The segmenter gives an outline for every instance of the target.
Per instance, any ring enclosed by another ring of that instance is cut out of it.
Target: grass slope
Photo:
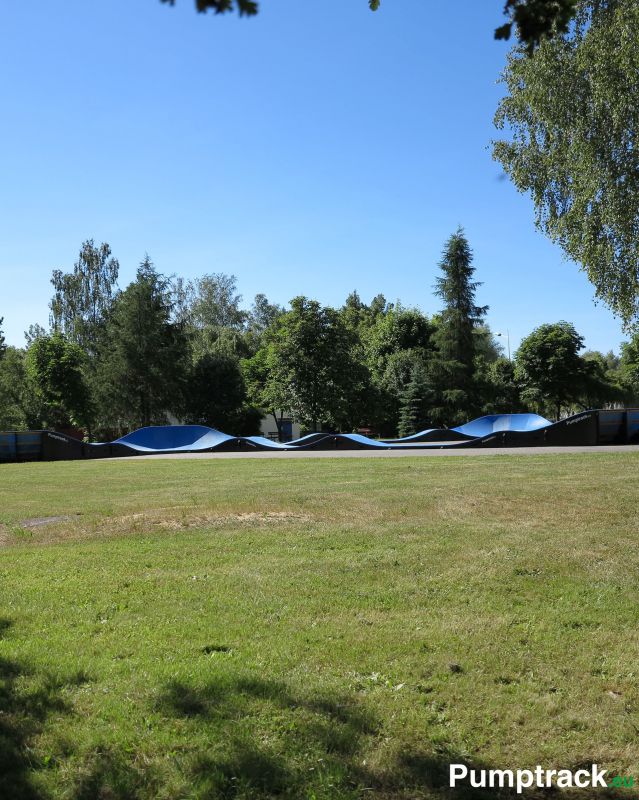
[[[620,454],[413,459],[107,461],[1,466],[0,471],[0,797],[4,800],[170,798],[438,798],[482,796],[447,790],[449,761],[465,761],[476,766],[569,768],[593,762],[639,779],[638,632],[638,489],[636,457]],[[44,524],[42,517],[68,517]]]

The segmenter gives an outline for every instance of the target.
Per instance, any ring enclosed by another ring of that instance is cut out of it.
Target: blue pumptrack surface
[[[383,440],[390,444],[433,441],[454,441],[475,439],[504,431],[524,432],[536,430],[552,425],[552,422],[536,414],[528,413],[486,415],[459,426],[448,429],[427,429],[408,436],[397,439]]]
[[[237,438],[206,426],[194,425],[172,425],[168,426],[151,426],[142,428],[132,432],[118,439],[110,444],[123,445],[138,452],[187,452],[208,451],[216,449],[223,445],[236,440]]]
[[[313,433],[288,443],[280,443],[261,436],[233,436],[202,425],[146,426],[108,443],[86,443],[65,433],[48,430],[0,432],[0,461],[45,461],[144,456],[152,454],[260,451],[282,454],[310,450],[368,449],[373,451],[472,448],[616,445],[621,444],[639,445],[639,408],[587,410],[556,422],[551,422],[535,414],[515,414],[487,415],[450,429],[430,429],[397,440],[376,440],[359,434]]]
[[[0,460],[16,460],[21,457],[57,460],[180,453],[263,451],[282,454],[310,450],[368,449],[377,451],[392,450],[413,450],[430,448],[449,449],[468,447],[506,447],[560,445],[589,445],[614,441],[634,442],[639,436],[639,410],[609,411],[584,411],[555,423],[534,414],[515,414],[487,415],[451,429],[430,429],[397,440],[377,440],[355,433],[313,433],[288,443],[280,443],[261,436],[235,436],[201,425],[175,425],[143,427],[108,443],[85,443],[65,434],[51,431],[29,432],[35,437],[33,443],[20,439],[24,434],[4,433],[4,439],[0,439]]]
[[[520,414],[487,415],[452,429],[459,433],[476,438],[503,431],[525,432],[539,429],[553,424],[552,422],[536,414],[524,413]]]
[[[382,450],[439,447],[480,446],[497,439],[506,443],[505,434],[513,434],[515,438],[510,444],[520,444],[518,437],[523,437],[525,443],[527,436],[540,431],[545,431],[568,422],[554,423],[536,414],[496,414],[481,417],[451,429],[428,429],[404,438],[392,440],[378,440],[354,433],[345,434],[313,433],[288,443],[281,443],[262,436],[235,437],[214,429],[199,425],[176,425],[143,427],[107,444],[139,454],[197,452],[210,452],[223,449],[258,450],[277,452],[296,451],[311,449],[341,449],[345,448]],[[91,445],[95,447],[105,447],[108,445]]]
[[[243,441],[251,443],[256,447],[260,449],[273,450],[292,450],[297,449],[289,443],[280,443],[261,436],[251,436],[247,437],[243,437]]]
[[[345,434],[313,433],[288,443],[280,443],[262,436],[235,437],[202,425],[176,425],[143,427],[108,444],[121,446],[139,454],[193,452],[208,452],[220,449],[253,449],[282,452],[311,449],[363,448],[376,450],[403,449],[428,446],[428,442],[437,442],[440,447],[471,443],[475,444],[496,433],[508,432],[523,433],[540,430],[553,425],[550,421],[535,414],[504,414],[484,416],[452,429],[429,429],[410,436],[395,440],[378,440],[354,433]]]

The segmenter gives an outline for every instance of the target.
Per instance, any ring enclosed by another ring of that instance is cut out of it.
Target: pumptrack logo
[[[68,441],[65,437],[51,433],[47,433],[48,438],[52,439],[66,443]]]
[[[591,418],[592,414],[588,413],[586,413],[569,420],[568,420],[566,424],[568,425],[572,425],[586,420]]]
[[[569,770],[565,769],[546,769],[539,764],[533,769],[500,770],[470,769],[465,764],[450,764],[449,785],[452,789],[459,786],[469,786],[473,788],[493,788],[498,789],[507,788],[514,789],[518,795],[530,787],[563,789],[568,788],[632,788],[634,784],[634,777],[617,775],[608,777],[609,771],[594,764],[588,769]]]

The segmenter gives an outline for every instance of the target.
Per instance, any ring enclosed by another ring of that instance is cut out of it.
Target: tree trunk
[[[278,436],[278,442],[282,442],[282,424],[283,412],[280,412],[280,418],[278,419],[275,409],[271,412],[276,424]]]

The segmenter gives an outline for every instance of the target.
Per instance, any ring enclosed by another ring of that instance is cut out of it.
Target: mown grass
[[[0,799],[293,798],[315,799],[480,797],[480,793],[448,790],[448,765],[452,760],[494,768],[570,768],[593,762],[639,779],[638,474],[634,454],[613,454],[455,458],[140,461],[7,465],[0,467]],[[67,517],[46,525],[44,517]],[[598,797],[590,789],[574,796]]]

